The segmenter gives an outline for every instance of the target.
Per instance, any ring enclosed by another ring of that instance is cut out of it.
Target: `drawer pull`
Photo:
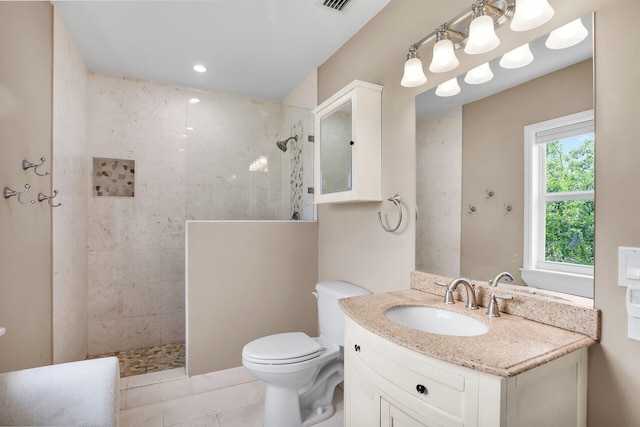
[[[416,387],[417,392],[421,394],[423,394],[427,393],[427,390],[425,386],[421,384],[418,384]]]
[[[357,344],[355,344],[354,348],[356,352],[360,352],[360,346]]]

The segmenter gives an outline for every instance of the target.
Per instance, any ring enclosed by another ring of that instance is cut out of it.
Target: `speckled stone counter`
[[[596,340],[584,334],[570,331],[509,314],[503,314],[497,318],[490,318],[485,315],[486,308],[482,307],[478,310],[466,310],[464,304],[444,305],[442,296],[415,289],[406,290],[342,299],[339,304],[347,316],[366,329],[392,342],[430,357],[503,377],[514,376],[572,352],[596,343]],[[403,326],[388,319],[384,312],[392,306],[415,305],[442,308],[467,315],[487,325],[489,329],[484,335],[467,337],[447,336],[429,333]]]

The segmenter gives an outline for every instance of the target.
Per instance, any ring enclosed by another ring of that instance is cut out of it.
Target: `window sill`
[[[593,298],[594,281],[592,276],[546,270],[520,268],[522,278],[528,285],[536,288],[575,295],[587,298]]]

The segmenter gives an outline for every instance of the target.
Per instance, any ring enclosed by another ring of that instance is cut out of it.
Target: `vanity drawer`
[[[474,404],[477,400],[478,385],[476,381],[442,367],[417,360],[405,349],[375,335],[350,322],[347,328],[346,343],[349,348],[345,350],[345,356],[356,365],[365,365],[373,374],[371,380],[378,383],[385,393],[385,398],[397,406],[402,407],[429,421],[448,426],[462,426],[477,418],[477,409]],[[393,358],[386,356],[393,353]],[[376,381],[376,374],[381,377]]]

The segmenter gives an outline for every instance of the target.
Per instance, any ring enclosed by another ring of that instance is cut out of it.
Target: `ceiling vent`
[[[322,0],[321,5],[330,9],[340,12],[342,12],[352,0]]]

